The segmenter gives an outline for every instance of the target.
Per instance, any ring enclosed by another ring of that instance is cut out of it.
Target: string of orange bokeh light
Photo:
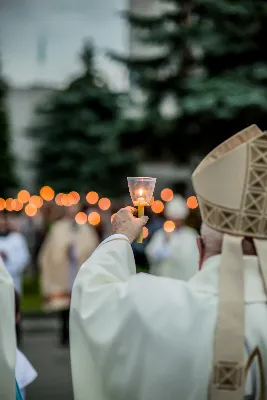
[[[55,194],[55,191],[49,186],[45,186],[41,188],[39,195],[32,195],[26,190],[20,190],[15,199],[11,198],[6,199],[0,198],[0,211],[6,210],[12,212],[18,212],[24,210],[25,214],[30,217],[33,217],[37,215],[39,209],[47,202],[54,200],[58,206],[67,207],[78,204],[81,198],[78,192],[72,191],[69,193],[61,193]],[[94,191],[89,191],[85,197],[89,205],[97,205],[101,211],[106,211],[110,209],[111,205],[110,199],[104,197],[100,198],[98,193]],[[166,188],[161,191],[161,200],[155,200],[151,201],[151,208],[154,213],[159,214],[163,212],[165,207],[163,202],[168,202],[172,200],[174,196],[173,190]],[[75,217],[76,222],[81,225],[88,223],[94,226],[98,225],[101,221],[101,216],[98,212],[94,211],[87,216],[87,214],[79,211]],[[195,196],[191,196],[186,200],[188,208],[195,209],[199,206]],[[172,232],[175,228],[175,224],[171,221],[166,221],[164,225],[164,230],[167,232]],[[143,233],[143,237],[147,238],[149,234],[148,229],[144,226]],[[111,222],[115,215],[114,213],[111,217]]]

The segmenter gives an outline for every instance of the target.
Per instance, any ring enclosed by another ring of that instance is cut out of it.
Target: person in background
[[[34,254],[34,261],[36,273],[37,276],[39,274],[38,265],[38,259],[40,250],[47,235],[54,223],[62,217],[63,211],[61,207],[54,203],[45,203],[43,207],[40,210],[40,215],[38,221],[36,232],[36,236]]]
[[[17,383],[20,390],[23,396],[23,400],[25,400],[26,396],[26,387],[34,381],[37,377],[37,373],[36,371],[31,364],[24,354],[18,349],[16,349],[16,361],[15,374]],[[19,297],[16,291],[15,292],[15,318],[16,322],[18,322],[20,318],[20,310]]]
[[[185,200],[181,195],[176,195],[172,200],[166,204],[165,213],[166,218],[175,223],[175,230],[172,232],[165,232],[164,227],[156,232],[148,244],[145,250],[150,266],[150,273],[157,276],[169,277],[172,278],[187,281],[197,273],[199,256],[196,240],[197,236],[197,232],[190,227],[186,226],[185,221],[189,213],[189,210]]]
[[[3,210],[0,214],[0,255],[4,263],[7,270],[11,276],[13,280],[15,289],[19,296],[19,302],[21,297],[22,291],[22,279],[24,271],[29,263],[30,259],[30,255],[27,244],[26,240],[23,235],[19,232],[12,230],[11,225],[9,218],[8,213]],[[18,344],[20,344],[21,338],[21,333],[20,324],[19,321],[16,325],[17,333],[17,338]]]
[[[75,216],[80,210],[78,205],[74,205],[66,208],[66,212],[64,217],[52,225],[46,237],[40,250],[38,259],[39,261],[41,280],[41,287],[45,310],[50,311],[59,311],[61,324],[60,335],[60,343],[64,346],[69,344],[69,310],[72,286],[77,273],[83,262],[90,256],[97,246],[99,242],[98,237],[93,227],[88,224],[82,225],[78,225],[75,220]]]
[[[37,229],[37,225],[36,220],[39,216],[33,217],[28,217],[25,213],[25,216],[24,213],[19,217],[20,219],[20,231],[23,235],[26,241],[28,249],[29,249],[30,257],[31,261],[28,267],[27,272],[30,276],[34,276],[36,271],[35,268],[35,251],[36,245]]]

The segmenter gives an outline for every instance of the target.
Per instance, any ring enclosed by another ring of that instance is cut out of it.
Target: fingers
[[[134,207],[126,207],[117,212],[112,222],[112,231],[114,234],[117,233],[123,234],[127,236],[131,243],[136,239],[142,230],[142,229],[146,224],[148,220],[148,216],[144,216],[140,218],[137,218],[133,215],[137,213],[137,211]]]
[[[149,219],[149,217],[145,216],[142,217],[138,219],[138,220],[141,226],[144,227],[147,223]]]
[[[135,215],[137,212],[136,208],[129,206],[128,205],[125,209],[131,213],[133,215]]]
[[[121,209],[117,214],[120,213],[125,212],[129,213],[134,216],[137,216],[137,209],[133,207],[129,206],[126,207]],[[146,216],[144,216],[140,218],[135,218],[140,222],[142,226],[146,225],[147,222],[149,218]]]
[[[121,209],[119,212],[127,212],[128,215],[129,213],[131,217],[134,216],[138,215],[137,214],[137,209],[133,207],[129,206],[126,207]]]

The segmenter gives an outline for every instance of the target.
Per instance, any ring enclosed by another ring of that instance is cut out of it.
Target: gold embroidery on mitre
[[[229,209],[216,204],[213,204],[199,195],[198,200],[203,220],[210,227],[222,232],[245,236],[249,236],[263,238],[267,238],[267,134],[265,133],[247,144],[248,150],[248,161],[246,179],[244,183],[244,187],[243,202],[240,210]]]
[[[239,389],[242,385],[242,377],[244,373],[244,368],[238,363],[233,362],[221,361],[216,364],[214,368],[213,380],[213,384],[220,390],[234,391]]]
[[[211,164],[216,160],[220,158],[227,153],[232,150],[249,141],[254,138],[259,137],[262,133],[256,125],[251,126],[246,128],[230,138],[221,144],[209,153],[202,161],[197,168],[195,172],[196,172],[204,167],[206,167]]]

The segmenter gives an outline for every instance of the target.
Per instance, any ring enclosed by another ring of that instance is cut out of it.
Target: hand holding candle
[[[119,234],[123,235],[127,237],[131,244],[138,236],[141,231],[148,221],[148,217],[144,216],[140,218],[135,217],[136,213],[136,209],[132,207],[127,207],[118,211],[114,217],[112,224],[112,234]]]
[[[135,207],[138,207],[138,218],[144,216],[144,207],[149,205],[155,188],[156,178],[144,177],[127,177],[128,185],[131,198]],[[142,243],[143,239],[143,234],[142,232],[137,240],[138,243]]]

